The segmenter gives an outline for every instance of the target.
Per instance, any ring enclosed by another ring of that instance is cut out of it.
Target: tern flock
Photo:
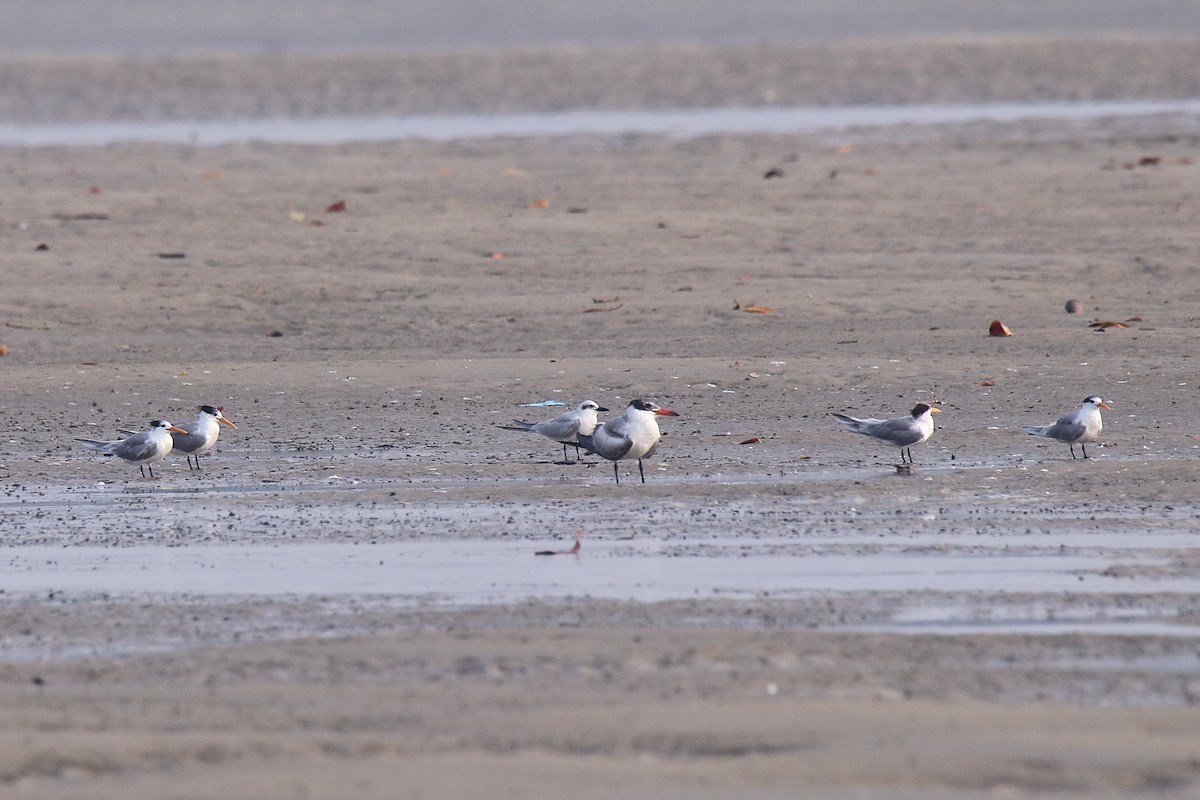
[[[620,484],[619,461],[636,461],[641,482],[645,483],[643,460],[655,454],[662,437],[657,418],[680,416],[675,412],[644,399],[634,399],[621,414],[600,424],[598,413],[609,411],[592,400],[583,400],[576,408],[545,421],[534,423],[517,420],[502,429],[534,432],[562,445],[565,463],[568,445],[576,447],[576,462],[581,450],[613,462],[614,480]],[[87,449],[137,465],[142,476],[154,479],[153,466],[174,452],[184,453],[190,470],[200,470],[200,456],[209,454],[217,444],[221,425],[237,428],[224,414],[223,406],[201,405],[196,419],[179,427],[166,420],[154,420],[147,431],[122,431],[124,438],[106,441],[78,439]],[[837,425],[900,451],[900,469],[912,469],[912,446],[922,444],[932,436],[935,428],[932,416],[941,410],[926,403],[917,403],[909,413],[885,419],[855,417],[841,413],[832,414]],[[1061,416],[1054,423],[1042,426],[1023,426],[1023,430],[1032,435],[1053,439],[1069,446],[1072,459],[1076,459],[1074,445],[1079,444],[1084,459],[1089,459],[1085,445],[1096,441],[1102,431],[1101,409],[1112,409],[1100,396],[1087,396],[1080,407]]]
[[[223,406],[202,405],[196,419],[179,427],[165,420],[156,420],[151,423],[149,430],[140,432],[122,431],[124,438],[106,441],[78,439],[87,449],[109,456],[115,456],[138,466],[143,478],[149,470],[149,478],[154,479],[153,466],[176,450],[185,454],[189,468],[199,470],[199,456],[208,454],[215,448],[222,424],[232,428],[238,427],[223,414]]]

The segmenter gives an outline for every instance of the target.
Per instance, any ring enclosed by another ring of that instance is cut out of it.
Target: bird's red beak
[[[657,415],[666,416],[680,416],[675,412],[666,408],[660,408],[653,412]]]

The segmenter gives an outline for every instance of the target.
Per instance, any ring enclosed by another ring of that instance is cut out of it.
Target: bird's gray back
[[[203,433],[191,430],[184,434],[171,432],[171,436],[174,448],[186,453],[190,453],[202,447],[206,442],[207,437]]]

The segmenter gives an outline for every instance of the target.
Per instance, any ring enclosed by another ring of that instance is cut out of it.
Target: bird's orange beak
[[[934,407],[930,407],[930,412],[933,413],[941,413],[941,409]]]
[[[660,408],[653,412],[657,415],[666,416],[680,416],[675,412],[666,408]]]
[[[1107,403],[1102,401],[1098,404],[1098,408],[1110,410],[1113,408]]]
[[[233,422],[222,416],[217,418],[217,421],[226,425],[232,428],[238,428]]]
[[[173,425],[169,427],[168,426],[167,430],[173,432],[177,432],[186,434],[188,432],[183,429]]]

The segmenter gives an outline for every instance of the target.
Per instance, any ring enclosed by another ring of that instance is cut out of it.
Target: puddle
[[[35,146],[99,146],[117,143],[146,142],[210,145],[252,142],[326,145],[418,139],[441,141],[503,137],[660,135],[690,137],[724,134],[784,134],[832,132],[856,128],[913,125],[942,125],[984,122],[1003,123],[1038,120],[1079,123],[1111,118],[1174,114],[1200,114],[1200,100],[1127,102],[743,108],[648,111],[594,111],[476,116],[416,116],[404,117],[104,122],[42,125],[0,125],[0,145]]]
[[[1050,621],[1018,623],[937,623],[904,625],[864,626],[855,630],[885,633],[956,635],[970,636],[975,635],[1057,635],[1142,636],[1200,639],[1200,627],[1164,622],[1147,622],[1135,620],[1102,622],[1056,622]],[[1081,660],[1078,665],[1091,664]],[[1127,669],[1130,662],[1123,662]],[[1061,666],[1065,670],[1071,667]]]
[[[704,554],[663,554],[663,544],[620,541],[586,542],[582,556],[535,557],[546,541],[389,542],[374,544],[306,543],[279,545],[136,546],[119,548],[30,546],[0,549],[0,587],[10,596],[23,593],[86,592],[125,596],[150,593],[226,596],[389,595],[455,606],[567,597],[586,597],[647,602],[714,597],[799,596],[814,593],[935,591],[939,592],[1112,593],[1180,592],[1200,593],[1200,576],[1128,579],[1102,575],[1111,559],[1079,555],[864,554],[812,555],[747,552],[746,541],[708,542]]]

